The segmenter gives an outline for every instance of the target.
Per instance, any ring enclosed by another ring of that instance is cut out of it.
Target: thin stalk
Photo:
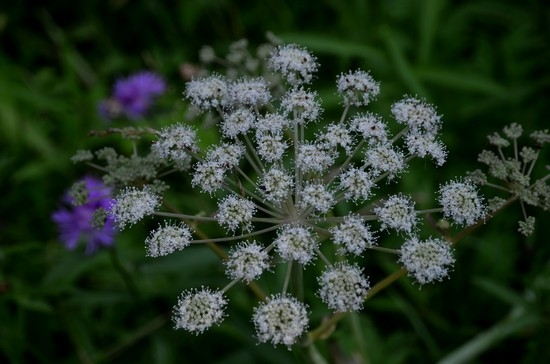
[[[329,268],[333,268],[333,266],[329,260],[326,257],[319,249],[320,248],[316,248],[315,251],[317,254]]]
[[[226,285],[221,291],[223,293],[224,293],[230,289],[233,286],[240,281],[240,278],[236,278],[238,279],[235,279]]]
[[[287,291],[291,276],[293,261],[288,261],[287,266],[287,270],[286,272],[285,279],[282,290],[282,294],[285,294]]]
[[[329,185],[339,176],[340,172],[346,168],[348,166],[355,155],[365,143],[365,139],[363,138],[357,145],[353,151],[354,152],[350,153],[346,160],[341,164],[339,166],[335,171],[331,172],[332,175],[327,183],[327,185]]]
[[[398,250],[387,248],[382,247],[378,246],[373,246],[369,248],[367,249],[369,249],[382,252],[394,254],[400,254]]]
[[[529,176],[531,175],[529,174],[531,174],[535,164],[538,159],[539,153],[539,151],[538,150],[536,156],[530,165],[526,175]]]
[[[265,172],[265,168],[262,161],[259,157],[252,143],[246,134],[243,137],[247,145],[249,150],[252,151],[252,156],[257,164],[258,168],[262,171]],[[261,175],[263,173],[257,173]]]
[[[167,217],[171,217],[181,219],[196,221],[210,222],[214,222],[218,220],[214,217],[208,216],[190,215],[179,213],[175,213],[158,211],[153,214],[157,216]]]
[[[94,363],[105,362],[109,362],[124,351],[137,344],[141,340],[160,328],[166,324],[169,320],[170,315],[168,314],[161,315],[146,323],[129,336],[125,338],[118,343],[106,349],[94,357]]]
[[[233,236],[214,238],[208,238],[195,240],[191,240],[190,243],[194,244],[199,243],[214,243],[230,241],[240,240],[254,236],[260,235],[264,233],[278,229],[281,225],[278,224],[267,228],[249,233]],[[195,229],[195,234],[197,231]]]

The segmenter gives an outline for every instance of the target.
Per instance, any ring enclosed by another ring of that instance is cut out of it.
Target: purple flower
[[[147,71],[143,71],[125,78],[117,80],[113,88],[113,95],[108,99],[101,101],[98,108],[100,115],[106,119],[116,118],[121,115],[124,115],[131,119],[138,119],[146,113],[152,105],[154,98],[164,93],[166,88],[166,84],[162,77],[153,72]]]
[[[83,178],[87,192],[87,197],[85,203],[77,206],[73,205],[73,199],[68,192],[64,195],[63,202],[67,206],[56,211],[52,215],[52,220],[58,225],[59,235],[60,239],[68,250],[74,250],[80,241],[86,241],[86,253],[91,254],[101,247],[107,247],[112,246],[116,232],[114,221],[107,215],[105,220],[101,227],[94,226],[94,214],[98,211],[107,211],[112,200],[111,193],[111,188],[106,186],[101,179],[87,176]]]

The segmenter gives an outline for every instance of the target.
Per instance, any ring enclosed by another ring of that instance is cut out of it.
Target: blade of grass
[[[81,55],[69,42],[63,30],[56,24],[54,20],[48,12],[43,12],[41,15],[42,24],[46,32],[54,44],[62,50],[66,58],[65,60],[68,64],[75,72],[79,77],[87,86],[91,86],[97,82],[97,77],[87,61]]]
[[[387,26],[383,26],[380,31],[381,36],[389,54],[392,62],[395,67],[395,69],[400,76],[402,80],[412,93],[422,96],[428,97],[428,93],[417,77],[414,73],[412,68],[406,59],[403,50],[399,44],[396,37],[391,29]]]
[[[505,339],[510,336],[535,325],[541,321],[539,317],[524,311],[523,313],[514,317],[510,317],[506,318],[489,329],[481,333],[452,352],[438,362],[438,364],[455,364],[468,363],[481,354]]]
[[[450,71],[439,69],[430,68],[428,69],[422,69],[417,72],[420,79],[445,87],[472,92],[485,94],[501,98],[505,98],[507,95],[509,90],[495,82],[482,76],[473,74],[468,74],[458,71]]]
[[[418,51],[418,63],[423,65],[427,63],[431,55],[433,41],[436,33],[438,16],[442,6],[441,7],[442,2],[438,0],[427,0],[422,2],[423,5],[420,11],[420,37]]]
[[[285,33],[278,35],[287,42],[294,42],[302,45],[310,49],[316,53],[323,53],[341,57],[359,57],[365,59],[373,67],[387,68],[387,58],[383,52],[373,47],[370,47],[362,43],[352,42],[320,35],[306,34]]]

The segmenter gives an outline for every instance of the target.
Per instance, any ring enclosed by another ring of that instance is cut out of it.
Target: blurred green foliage
[[[181,93],[185,84],[179,73],[180,64],[197,62],[197,51],[206,43],[223,53],[230,42],[247,37],[253,46],[263,41],[265,32],[270,30],[285,41],[303,44],[320,58],[321,70],[314,84],[325,101],[326,116],[338,115],[339,107],[333,86],[336,74],[355,68],[370,69],[374,77],[382,82],[382,92],[373,109],[387,116],[390,104],[405,94],[418,94],[433,102],[444,117],[444,140],[450,152],[449,163],[436,171],[421,164],[402,180],[402,188],[421,197],[432,194],[439,183],[476,167],[476,155],[486,144],[486,135],[512,122],[521,123],[526,131],[548,127],[550,84],[550,7],[546,1],[340,0],[309,1],[238,1],[212,0],[186,1],[123,0],[71,2],[46,1],[39,4],[26,0],[0,5],[0,186],[3,193],[0,208],[0,362],[17,363],[131,362],[136,363],[264,363],[309,362],[306,353],[256,344],[249,318],[255,299],[243,286],[229,290],[230,312],[223,324],[198,337],[172,330],[168,315],[180,290],[225,281],[221,265],[210,251],[193,249],[155,260],[145,258],[143,242],[148,230],[147,222],[121,234],[114,251],[85,256],[82,250],[67,253],[59,242],[50,215],[64,190],[86,172],[68,160],[77,149],[118,143],[116,139],[88,137],[89,130],[106,127],[96,113],[97,102],[108,95],[114,79],[142,69],[154,69],[169,80],[169,93],[161,102],[162,113],[149,122],[155,126],[182,118]],[[519,211],[511,209],[456,247],[457,263],[449,281],[419,289],[404,278],[371,301],[360,314],[349,316],[331,338],[318,344],[320,355],[340,358],[360,353],[371,363],[478,363],[495,362],[538,363],[550,361],[550,248],[547,237],[548,214],[532,211],[538,219],[536,234],[526,239],[515,232]],[[395,264],[375,256],[366,258],[371,281],[377,281],[395,269]],[[313,306],[314,318],[320,321],[324,308]],[[128,289],[128,278],[135,283],[135,291]]]

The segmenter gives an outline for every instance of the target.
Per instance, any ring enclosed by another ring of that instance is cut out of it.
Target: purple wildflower
[[[153,72],[147,71],[143,71],[125,78],[117,80],[113,88],[113,95],[108,99],[101,101],[99,105],[99,112],[102,117],[109,119],[124,115],[131,119],[138,119],[144,116],[151,106],[154,98],[164,93],[166,88],[165,82],[161,76]]]
[[[112,200],[111,193],[111,188],[106,186],[101,179],[87,176],[83,178],[87,192],[87,197],[85,203],[77,206],[73,204],[74,200],[67,192],[62,200],[67,208],[62,208],[56,211],[52,214],[52,220],[58,225],[59,235],[60,239],[68,250],[74,250],[78,244],[82,240],[86,242],[86,253],[91,254],[101,247],[107,247],[112,246],[116,232],[115,225],[111,217],[107,215],[104,224],[100,227],[94,226],[94,215],[98,209],[108,210],[110,204]]]

